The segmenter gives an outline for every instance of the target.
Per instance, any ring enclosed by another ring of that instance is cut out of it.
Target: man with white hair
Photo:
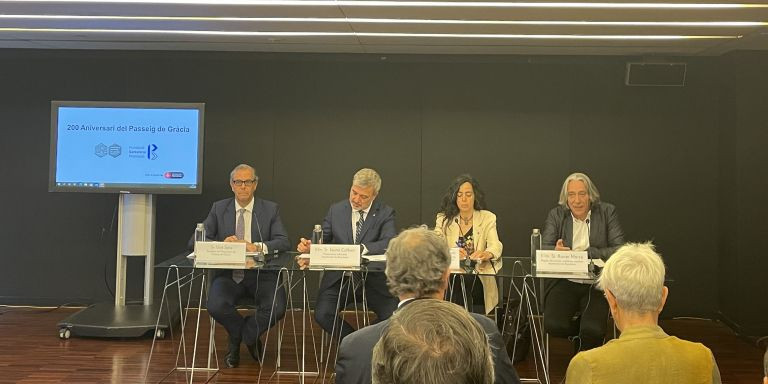
[[[622,247],[608,259],[597,283],[599,288],[603,290],[617,327],[621,330],[621,336],[600,347],[579,353],[570,361],[565,379],[568,384],[591,383],[721,383],[719,371],[711,351],[704,345],[683,340],[666,334],[658,325],[658,317],[668,297],[668,288],[664,285],[665,267],[660,255],[656,253],[651,243],[639,244],[630,243]]]
[[[363,255],[368,254],[375,255],[384,254],[391,239],[396,236],[395,217],[394,209],[376,199],[381,187],[381,177],[374,169],[364,168],[355,173],[349,193],[349,198],[336,203],[331,206],[322,224],[324,244],[359,244]],[[340,292],[346,288],[341,286],[342,278],[342,271],[326,271],[321,281],[315,309],[315,318],[319,325],[327,332],[342,339],[355,330],[350,324],[338,316],[337,309],[343,309],[349,303],[339,299]],[[387,291],[385,279],[382,273],[368,273],[365,279],[365,291],[368,306],[377,316],[378,321],[389,318],[396,307],[398,301]],[[296,250],[302,253],[310,253],[311,240],[301,238]],[[300,264],[307,262],[299,259]],[[354,297],[362,297],[357,293]],[[347,278],[345,285],[350,282]]]
[[[542,234],[542,244],[544,248],[565,251],[586,251],[590,259],[606,259],[624,243],[624,234],[617,215],[615,206],[601,200],[600,194],[596,186],[586,174],[577,172],[568,176],[562,185],[557,206],[550,211],[547,217]],[[594,288],[592,280],[566,279],[543,279],[543,321],[545,330],[551,335],[561,337],[573,337],[575,351],[587,350],[602,345],[606,330],[608,311],[607,305],[600,292]],[[577,322],[572,320],[578,312]]]
[[[386,278],[390,291],[399,298],[398,311],[408,305],[422,299],[444,299],[450,273],[450,253],[445,239],[435,232],[425,228],[412,228],[404,231],[391,241],[387,254]],[[355,331],[341,342],[335,368],[337,384],[370,384],[372,379],[372,350],[390,321],[388,320]],[[469,313],[470,317],[481,326],[490,346],[494,369],[494,382],[498,384],[520,384],[519,379],[506,350],[503,339],[494,321],[481,314]],[[443,369],[465,369],[465,365],[460,361],[455,365]],[[480,344],[486,340],[477,340]]]

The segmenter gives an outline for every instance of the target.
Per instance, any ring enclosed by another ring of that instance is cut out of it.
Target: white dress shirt
[[[245,208],[244,217],[244,240],[249,243],[252,243],[256,245],[261,245],[263,253],[269,253],[266,245],[260,242],[253,242],[253,240],[259,240],[257,239],[252,239],[252,233],[251,229],[253,213],[253,209],[255,198],[252,198],[248,204],[242,208],[235,199],[235,227],[236,227],[238,218],[240,214],[240,209]]]
[[[359,211],[352,207],[351,222],[353,238],[356,234],[357,226],[358,221],[360,220],[360,216]],[[372,206],[373,200],[367,208],[363,210],[363,214],[362,216],[363,220],[367,219],[370,210]],[[362,246],[363,250],[362,250],[361,254],[364,255],[368,254],[368,251],[364,244]],[[356,242],[363,244],[357,240],[359,239],[352,239]]]
[[[590,209],[585,220],[578,219],[572,215],[573,225],[573,235],[571,247],[572,251],[587,251],[589,247],[589,239],[591,220],[591,211]],[[569,279],[570,281],[585,284],[591,284],[594,282],[590,280],[574,279]]]

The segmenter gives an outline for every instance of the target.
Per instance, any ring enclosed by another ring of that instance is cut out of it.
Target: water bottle
[[[323,232],[322,228],[320,224],[316,224],[313,229],[311,243],[314,244],[322,244],[323,242]]]
[[[194,238],[195,246],[198,242],[202,242],[206,241],[205,227],[203,223],[198,223],[196,226]]]
[[[532,268],[535,268],[536,264],[536,251],[542,249],[542,241],[540,232],[538,228],[534,228],[531,235],[530,249],[531,263]]]

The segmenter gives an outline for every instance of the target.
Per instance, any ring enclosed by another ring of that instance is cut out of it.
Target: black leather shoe
[[[229,342],[228,352],[225,357],[225,363],[228,368],[236,368],[239,366],[240,358],[240,343]]]
[[[255,343],[248,345],[247,346],[248,351],[252,358],[258,362],[261,363],[261,359],[263,355],[263,348],[262,343],[258,338]]]

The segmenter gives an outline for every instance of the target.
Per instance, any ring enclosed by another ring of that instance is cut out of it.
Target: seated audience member
[[[566,376],[566,383],[688,383],[720,383],[719,371],[711,351],[702,344],[686,341],[666,334],[658,325],[658,318],[668,296],[668,288],[664,285],[665,267],[660,255],[656,253],[651,243],[641,244],[626,244],[609,258],[598,280],[598,287],[603,290],[617,327],[621,330],[621,336],[597,348],[579,353],[570,361]]]
[[[474,269],[482,275],[465,275],[465,286],[471,291],[467,293],[468,308],[474,312],[481,312],[473,309],[476,305],[482,306],[482,312],[488,314],[498,305],[498,290],[495,275],[502,267],[501,255],[503,246],[498,236],[496,224],[496,215],[486,209],[483,192],[477,180],[465,173],[456,178],[449,187],[444,196],[440,210],[436,217],[435,230],[443,236],[449,247],[458,247],[462,264],[474,265]],[[464,306],[464,295],[455,288],[450,301]]]
[[[452,303],[434,299],[415,300],[397,312],[391,317],[373,351],[372,384],[408,384],[412,383],[429,384],[492,384],[494,380],[494,370],[488,340],[482,327],[461,307]]]
[[[398,311],[418,299],[443,299],[450,274],[450,253],[444,239],[434,231],[423,228],[415,228],[404,231],[390,242],[387,252],[387,264],[385,273],[390,292],[399,298]],[[386,320],[353,332],[341,341],[336,366],[336,384],[371,384],[371,370],[372,350],[390,320]],[[495,383],[520,383],[519,379],[506,351],[503,339],[494,321],[480,314],[470,313],[471,318],[482,327],[490,345],[494,368]]]

